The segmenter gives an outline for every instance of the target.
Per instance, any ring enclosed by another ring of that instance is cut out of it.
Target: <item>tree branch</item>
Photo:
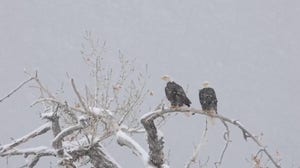
[[[83,100],[82,99],[80,94],[77,89],[73,78],[72,77],[71,82],[72,86],[75,93],[80,103],[86,112],[90,111],[89,110],[86,106]]]
[[[192,156],[191,157],[189,161],[186,165],[185,168],[190,168],[192,164],[196,162],[196,160],[199,155],[200,150],[201,148],[207,140],[207,133],[208,129],[207,124],[208,126],[207,121],[207,119],[205,123],[205,128],[202,134],[200,141],[196,147],[194,151]]]
[[[147,133],[147,139],[149,147],[149,163],[150,163],[158,168],[163,168],[164,163],[165,161],[163,149],[164,146],[162,145],[164,144],[163,137],[159,137],[157,129],[155,125],[154,120],[161,115],[159,113],[156,115],[150,115],[142,117],[141,122],[143,125]]]
[[[42,98],[40,99],[39,99],[31,104],[30,106],[32,107],[36,105],[37,104],[44,102],[49,102],[49,104],[51,103],[55,103],[61,106],[65,106],[66,104],[56,99],[52,98]],[[72,106],[68,106],[69,109],[70,107],[70,110],[76,111],[81,113],[85,113],[84,109],[73,107]]]
[[[88,155],[91,159],[91,162],[95,168],[120,168],[120,166],[116,163],[107,155],[99,148],[101,147],[93,147],[88,151]]]
[[[268,157],[274,165],[277,168],[281,168],[281,166],[277,163],[273,157],[269,152],[265,146],[260,142],[259,141],[256,137],[247,130],[239,121],[235,120],[231,122],[229,122],[237,126],[242,130],[244,135],[246,134],[247,136],[248,137],[252,139],[260,148],[260,150],[264,152]]]
[[[226,129],[226,131],[223,136],[223,137],[226,142],[222,152],[220,158],[218,162],[215,162],[215,167],[217,168],[222,164],[223,158],[228,147],[230,142],[231,142],[230,137],[230,131],[228,126],[227,123],[222,120],[221,120]]]
[[[83,128],[86,126],[87,126],[85,119],[86,118],[81,117],[80,119],[79,117],[79,121],[76,125],[72,126],[69,127],[63,130],[58,134],[56,136],[52,142],[53,147],[56,149],[58,149],[59,144],[61,144],[64,137],[65,137],[73,133],[74,132]]]
[[[89,110],[82,99],[80,94],[77,89],[73,78],[72,77],[71,82],[72,86],[75,93],[79,101],[85,112],[91,115],[96,118],[96,115]]]
[[[59,133],[54,139],[52,142],[52,146],[56,149],[60,148],[59,147],[59,144],[62,142],[63,138],[73,133],[73,132],[83,128],[83,127],[79,122],[78,124],[67,128]]]
[[[51,129],[50,123],[47,123],[43,125],[33,131],[22,137],[9,144],[4,145],[0,147],[0,154],[2,154],[23,143],[27,142],[28,140],[45,133]]]
[[[0,103],[4,101],[4,100],[8,98],[21,88],[26,84],[32,80],[33,80],[37,77],[30,77],[30,78],[24,81],[20,84],[14,89],[7,94],[6,96],[1,99],[0,98]]]
[[[45,156],[49,156],[49,155],[44,153],[40,153],[36,155],[35,155],[27,165],[28,168],[33,168],[38,162],[41,157]]]
[[[141,118],[141,122],[145,124],[145,121],[150,121],[150,123],[146,123],[146,125],[143,124],[147,132],[148,136],[148,140],[150,151],[150,159],[152,162],[151,154],[151,150],[153,150],[152,152],[156,153],[157,152],[157,156],[160,156],[160,157],[159,161],[161,161],[161,156],[160,155],[162,151],[162,147],[161,143],[157,141],[157,131],[153,122],[153,120],[164,115],[168,113],[173,113],[177,112],[184,113],[190,113],[190,112],[208,116],[213,118],[217,118],[221,120],[222,122],[226,123],[226,122],[238,127],[243,133],[243,136],[252,139],[258,146],[268,157],[272,162],[276,168],[281,168],[281,166],[277,163],[273,157],[257,138],[244,127],[239,121],[230,119],[218,114],[209,114],[204,112],[204,111],[192,108],[183,108],[179,109],[162,109],[154,111],[144,114]],[[229,144],[226,144],[223,151],[221,155],[221,160],[223,157],[223,152],[225,152],[228,145]],[[155,147],[155,143],[157,144],[156,148],[158,151],[155,151],[155,148],[153,148],[153,144]],[[162,163],[158,161],[158,165]],[[154,137],[152,137],[148,135],[152,135]]]
[[[55,151],[52,149],[47,147],[41,146],[39,147],[32,148],[20,149],[16,149],[14,148],[13,150],[7,151],[3,153],[0,154],[1,157],[7,156],[18,155],[22,155],[26,156],[33,155],[42,154],[46,156],[46,155],[49,156],[56,156]]]
[[[50,92],[49,90],[45,88],[38,77],[38,74],[36,70],[35,74],[35,78],[34,78],[38,85],[39,85],[40,91],[43,97],[44,97],[43,92],[46,92],[47,93],[49,97],[54,98],[55,98]]]
[[[126,146],[130,149],[131,149],[133,153],[140,157],[144,164],[144,165],[149,167],[150,165],[148,164],[149,156],[145,150],[133,139],[125,133],[123,131],[119,130],[116,134],[117,138],[117,141],[120,146]]]
[[[109,156],[100,145],[96,143],[91,146],[81,147],[75,150],[70,151],[68,152],[72,157],[70,161],[70,162],[75,161],[83,157],[84,156],[88,156],[91,160],[91,164],[92,164],[94,168],[121,168],[121,167],[118,163],[114,161],[114,159]],[[66,162],[67,160],[63,161]]]

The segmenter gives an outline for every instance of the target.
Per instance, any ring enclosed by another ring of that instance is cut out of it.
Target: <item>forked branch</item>
[[[183,108],[181,109],[161,109],[147,113],[141,117],[141,121],[147,132],[148,136],[148,140],[150,152],[150,161],[156,161],[155,163],[159,163],[157,167],[161,166],[163,162],[162,160],[163,158],[163,141],[158,141],[158,136],[156,128],[154,124],[154,120],[159,117],[163,117],[165,114],[178,112],[181,113],[189,113],[191,112],[196,114],[205,115],[213,118],[217,118],[221,120],[227,130],[224,135],[224,139],[226,140],[226,143],[224,148],[221,154],[220,161],[216,162],[216,166],[221,163],[225,152],[228,146],[230,141],[229,138],[229,129],[227,125],[227,123],[228,123],[237,127],[242,131],[244,138],[246,137],[252,139],[254,143],[256,143],[260,150],[266,154],[276,168],[281,168],[281,167],[275,160],[264,145],[249,131],[238,121],[237,120],[233,120],[218,114],[214,114],[214,115],[206,113],[204,111],[192,108]],[[154,156],[152,159],[151,155],[153,153],[157,153],[157,156],[161,156],[160,157],[157,161]]]

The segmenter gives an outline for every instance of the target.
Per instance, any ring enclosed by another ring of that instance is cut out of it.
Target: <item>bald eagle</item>
[[[209,83],[208,82],[204,82],[203,87],[203,89],[199,90],[199,97],[201,106],[203,111],[209,114],[217,114],[217,102],[218,102],[215,91],[213,88],[209,87]]]
[[[165,93],[167,98],[170,102],[171,104],[171,108],[178,107],[180,107],[184,105],[184,104],[190,107],[191,102],[187,97],[182,87],[173,81],[171,80],[170,76],[164,75],[161,79],[167,82],[167,84],[165,88]]]

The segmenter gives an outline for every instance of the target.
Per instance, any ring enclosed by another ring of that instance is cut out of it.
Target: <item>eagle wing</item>
[[[187,97],[182,87],[176,83],[174,82],[168,82],[166,88],[165,86],[165,91],[167,99],[171,102],[172,105],[177,105],[182,106],[183,104],[187,104],[185,105],[190,106],[191,102],[190,101]]]
[[[176,87],[176,93],[177,101],[179,101],[179,104],[184,104],[188,106],[189,108],[191,103],[191,102],[186,95],[184,89],[182,88],[183,87],[175,83],[175,86],[173,87]]]
[[[172,101],[173,98],[172,93],[173,92],[172,89],[173,91],[172,87],[167,84],[167,86],[165,88],[165,92],[166,96],[169,101]]]

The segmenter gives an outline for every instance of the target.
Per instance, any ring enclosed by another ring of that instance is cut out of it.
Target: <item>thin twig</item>
[[[3,102],[3,101],[11,96],[17,91],[21,88],[26,84],[32,80],[33,80],[37,77],[30,77],[30,78],[24,81],[20,84],[14,89],[7,94],[6,96],[1,99],[0,98],[0,103]]]
[[[225,144],[222,152],[218,162],[215,162],[215,167],[217,168],[222,164],[223,160],[223,158],[228,147],[230,142],[231,142],[230,137],[230,131],[228,126],[227,123],[222,120],[221,120],[226,129],[226,132],[224,134],[224,136],[223,136],[226,143]]]
[[[71,80],[71,82],[72,86],[75,93],[80,103],[86,112],[90,111],[89,110],[86,106],[84,102],[81,97],[81,96],[76,87],[74,81],[73,77]]]
[[[53,96],[49,90],[45,88],[38,77],[38,74],[36,70],[36,73],[35,78],[34,78],[37,83],[39,86],[39,88],[41,92],[41,93],[43,97],[43,92],[46,92],[49,97],[51,98],[55,98],[55,96]]]
[[[208,126],[207,118],[205,124],[205,129],[203,131],[200,141],[196,147],[194,151],[192,156],[189,161],[186,165],[185,168],[190,168],[190,166],[194,163],[196,163],[196,160],[199,155],[200,150],[201,148],[207,140],[206,138],[208,129],[207,124]]]
[[[248,135],[248,137],[252,139],[261,149],[259,150],[261,150],[265,153],[275,166],[277,168],[281,168],[281,166],[279,165],[268,151],[264,145],[260,142],[259,141],[258,139],[245,128],[244,127],[239,121],[235,120],[231,122],[233,123],[232,124],[236,125],[237,126],[244,132]]]
[[[72,86],[75,93],[81,105],[85,111],[85,113],[87,113],[91,115],[96,118],[97,116],[89,110],[82,99],[82,98],[76,87],[75,83],[73,78],[72,77],[71,82]]]
[[[65,106],[66,104],[56,99],[52,98],[41,98],[43,99],[39,99],[34,102],[29,106],[32,107],[40,103],[45,102],[57,103],[58,104],[61,106]],[[75,108],[77,107],[68,106],[69,109],[75,111],[82,113],[87,113],[83,110],[85,109]]]

